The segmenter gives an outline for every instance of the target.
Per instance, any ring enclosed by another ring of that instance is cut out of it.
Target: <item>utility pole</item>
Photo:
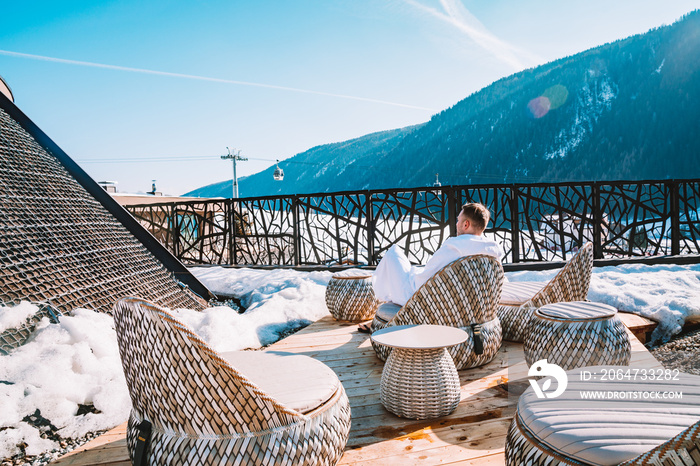
[[[221,156],[222,159],[227,160],[232,160],[233,166],[233,173],[232,196],[234,199],[238,198],[238,188],[236,168],[236,161],[247,161],[248,159],[239,155],[241,151],[240,149],[236,152],[235,148],[232,150],[227,147],[228,155]]]

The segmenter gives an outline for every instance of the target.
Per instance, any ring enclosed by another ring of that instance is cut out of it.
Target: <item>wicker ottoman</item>
[[[593,366],[566,372],[568,383],[566,389],[559,397],[540,398],[532,386],[519,397],[516,411],[507,436],[505,450],[506,466],[609,465],[700,465],[700,376],[680,373],[662,368],[635,368],[615,366]],[[681,392],[683,396],[667,397],[654,395]],[[584,397],[582,393],[600,393],[601,397]]]
[[[555,364],[566,370],[587,366],[606,365],[628,365],[631,357],[631,345],[623,324],[618,317],[616,309],[605,304],[581,301],[549,304],[537,309],[528,325],[524,348],[525,358],[528,365],[545,358],[550,364]]]
[[[376,342],[393,348],[383,369],[380,390],[380,400],[387,410],[401,417],[416,419],[427,419],[446,416],[455,410],[460,400],[460,382],[453,360],[445,348],[462,343],[469,337],[466,332],[458,328],[436,325],[405,325],[384,328],[373,333],[371,339]]]
[[[369,320],[373,318],[380,302],[376,298],[374,292],[370,275],[347,276],[339,275],[333,275],[326,289],[325,298],[326,304],[332,316],[337,320],[360,322]]]

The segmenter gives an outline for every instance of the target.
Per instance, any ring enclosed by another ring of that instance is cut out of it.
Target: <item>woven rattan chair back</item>
[[[415,323],[464,327],[489,321],[496,319],[496,307],[498,303],[504,279],[503,269],[500,261],[488,255],[477,255],[465,257],[448,264],[419,288],[397,314],[391,323],[395,325],[407,325]]]
[[[586,243],[571,260],[566,263],[565,265],[547,285],[534,296],[531,301],[534,307],[540,307],[546,304],[560,302],[581,301],[585,300],[589,289],[593,265],[593,243]]]
[[[589,289],[593,264],[593,243],[586,243],[577,253],[547,284],[526,302],[518,304],[498,304],[497,312],[502,326],[503,339],[518,342],[524,341],[529,322],[535,310],[547,304],[562,302],[581,301],[585,300]]]
[[[483,365],[492,360],[501,344],[501,327],[496,312],[504,279],[504,273],[500,261],[492,256],[482,255],[474,255],[459,259],[449,264],[423,284],[389,322],[384,322],[375,317],[372,323],[372,331],[389,326],[419,324],[427,324],[453,326],[464,330],[471,336],[466,342],[448,349],[458,370]],[[385,361],[390,353],[390,348],[373,342],[372,344],[378,357]]]
[[[127,298],[119,301],[114,308],[115,327],[126,380],[133,405],[127,433],[127,440],[132,460],[135,449],[138,426],[145,419],[152,424],[149,464],[224,464],[236,459],[243,464],[334,464],[342,455],[349,428],[349,408],[343,388],[326,404],[333,406],[315,418],[288,409],[264,393],[242,374],[232,367],[194,333],[165,310],[143,300]],[[323,425],[325,415],[339,419],[338,424]]]

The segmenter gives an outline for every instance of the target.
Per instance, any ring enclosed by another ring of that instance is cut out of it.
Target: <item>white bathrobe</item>
[[[387,252],[378,265],[373,277],[373,285],[376,297],[382,301],[389,301],[403,306],[417,289],[446,265],[462,257],[479,254],[486,254],[501,259],[503,255],[503,251],[497,243],[482,236],[465,234],[448,238],[423,267],[412,266],[402,250],[396,245],[392,246]]]

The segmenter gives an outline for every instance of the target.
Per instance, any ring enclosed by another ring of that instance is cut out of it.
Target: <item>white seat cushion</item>
[[[600,465],[614,465],[633,458],[663,443],[700,420],[700,376],[680,373],[677,380],[640,380],[640,375],[634,380],[603,381],[599,375],[597,380],[581,381],[581,370],[600,373],[603,367],[599,366],[572,370],[568,372],[568,386],[561,396],[554,398],[539,399],[531,387],[522,394],[518,402],[517,415],[523,426],[536,441],[563,455],[589,464]],[[581,391],[590,392],[683,392],[680,399],[631,397],[624,399],[581,399]],[[619,366],[607,366],[607,368],[626,371],[629,367]]]
[[[533,298],[547,283],[543,282],[504,282],[500,299],[499,304],[504,305],[519,306]]]
[[[283,405],[299,412],[304,413],[311,411],[329,400],[338,389],[340,382],[334,371],[321,362],[307,356],[275,351],[237,351],[220,354],[230,365],[239,371],[267,394],[271,396]]]
[[[564,320],[575,319],[597,319],[615,316],[617,311],[614,307],[601,303],[578,301],[573,302],[567,302],[547,304],[539,308],[538,312],[543,315],[551,318]]]
[[[380,305],[377,310],[375,316],[384,321],[388,322],[395,317],[398,312],[401,308],[401,306],[397,304],[390,302],[385,302]]]

